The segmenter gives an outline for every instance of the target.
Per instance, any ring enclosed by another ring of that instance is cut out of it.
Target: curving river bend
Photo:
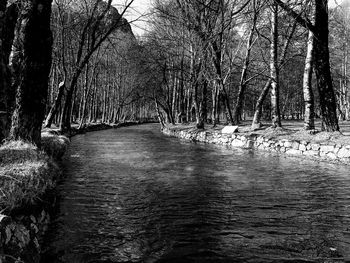
[[[350,262],[350,178],[349,167],[317,163],[313,161],[236,149],[228,149],[212,145],[196,144],[165,136],[160,133],[158,125],[145,125],[90,133],[74,137],[64,163],[66,178],[58,188],[61,198],[58,214],[51,225],[49,234],[46,238],[42,262],[61,263],[113,262]]]

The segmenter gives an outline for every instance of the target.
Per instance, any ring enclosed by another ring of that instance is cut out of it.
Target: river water
[[[74,137],[64,165],[65,179],[58,187],[60,198],[59,210],[50,227],[50,232],[46,238],[42,262],[60,263],[113,262],[350,262],[350,180],[349,167],[318,163],[313,161],[239,149],[227,149],[219,146],[190,143],[161,135],[158,125],[145,125],[89,133]]]

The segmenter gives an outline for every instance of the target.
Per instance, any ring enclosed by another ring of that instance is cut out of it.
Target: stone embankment
[[[42,150],[38,150],[34,145],[20,141],[5,143],[0,149],[0,256],[0,263],[22,262],[29,263],[38,263],[40,260],[40,245],[50,222],[50,213],[54,208],[55,204],[52,192],[60,177],[61,173],[58,162],[67,149],[69,142],[67,137],[48,132],[42,133]]]
[[[22,142],[11,142],[0,147],[0,263],[40,263],[40,258],[42,241],[50,223],[50,214],[55,211],[56,207],[54,188],[61,177],[61,173],[59,165],[59,161],[67,150],[69,143],[68,137],[87,132],[109,129],[141,124],[142,123],[128,121],[122,123],[110,125],[111,124],[97,123],[88,124],[79,129],[74,126],[69,134],[61,135],[60,130],[48,129],[44,129],[42,133],[42,143],[41,150],[30,144]]]
[[[248,134],[242,134],[234,132],[225,133],[225,128],[221,131],[209,131],[194,129],[178,129],[169,127],[165,127],[163,130],[163,134],[197,142],[210,143],[234,147],[267,151],[281,153],[296,156],[302,156],[350,165],[350,145],[344,145],[327,142],[318,143],[312,142],[295,140],[266,138],[262,135],[252,133]]]
[[[0,262],[5,263],[19,262],[29,263],[40,262],[40,255],[41,251],[40,249],[43,237],[47,230],[50,221],[50,217],[47,208],[42,207],[41,212],[36,212],[32,211],[32,213],[13,216],[0,215],[0,228],[1,234],[0,243],[1,241],[0,250]]]

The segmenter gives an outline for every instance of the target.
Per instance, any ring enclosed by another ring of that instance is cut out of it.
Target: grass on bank
[[[59,135],[56,132],[52,131],[46,131],[41,133],[42,150],[48,154],[48,155],[54,159],[61,159],[66,151],[68,147],[69,143],[69,139],[67,137]]]
[[[0,212],[7,213],[16,209],[24,208],[26,206],[35,205],[40,199],[46,191],[54,187],[59,174],[59,170],[54,160],[62,157],[67,148],[69,140],[65,137],[45,132],[42,136],[42,151],[38,150],[34,145],[20,141],[14,141],[8,142],[0,147]]]

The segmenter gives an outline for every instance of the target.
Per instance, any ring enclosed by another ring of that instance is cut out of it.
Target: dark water
[[[59,214],[52,225],[46,244],[43,262],[63,262],[67,263],[84,262],[350,262],[350,178],[349,167],[317,163],[312,161],[241,150],[231,150],[216,146],[190,143],[163,136],[155,125],[150,125],[89,133],[74,137],[65,164],[66,180],[58,187],[62,197]]]

